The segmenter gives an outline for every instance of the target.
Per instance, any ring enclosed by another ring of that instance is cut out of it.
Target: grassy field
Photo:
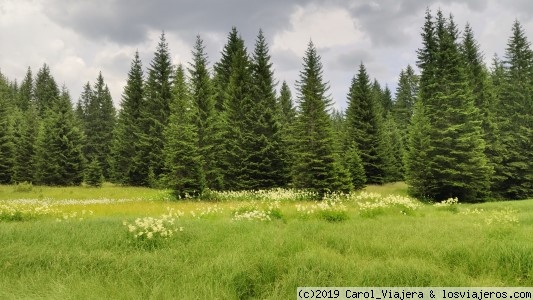
[[[0,186],[0,299],[295,299],[297,286],[533,286],[533,239],[531,232],[533,221],[533,200],[476,204],[447,204],[438,206],[426,204],[407,198],[405,184],[366,187],[365,192],[343,197],[334,197],[321,203],[301,201],[304,197],[289,191],[274,191],[267,193],[237,193],[215,194],[210,202],[186,201],[170,201],[166,191],[108,186],[98,189],[81,187],[59,188]],[[141,229],[148,222],[152,227]]]

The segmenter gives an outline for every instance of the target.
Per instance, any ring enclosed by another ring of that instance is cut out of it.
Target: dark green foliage
[[[284,80],[280,90],[280,94],[277,101],[278,105],[279,121],[281,139],[284,150],[284,168],[283,172],[289,176],[288,180],[291,181],[290,175],[294,161],[294,129],[296,117],[296,110],[293,105],[292,95],[289,87]]]
[[[413,69],[409,64],[406,69],[401,71],[398,84],[396,91],[396,98],[392,110],[393,117],[400,133],[404,146],[407,146],[408,142],[408,129],[413,113],[414,107],[418,92],[418,76],[416,76]]]
[[[289,175],[285,155],[286,149],[283,144],[275,93],[272,65],[267,44],[261,30],[257,38],[251,64],[252,78],[252,95],[249,109],[244,115],[243,137],[244,165],[248,178],[247,189],[265,189],[286,186],[289,180]]]
[[[498,183],[504,180],[502,165],[503,149],[501,146],[499,129],[497,124],[496,115],[496,95],[490,81],[489,74],[483,62],[483,57],[479,49],[479,46],[476,41],[471,27],[467,23],[463,36],[463,40],[461,46],[461,52],[465,61],[467,79],[474,98],[474,102],[479,111],[479,117],[481,121],[482,134],[486,145],[484,152],[490,167],[493,171],[491,176],[492,190],[496,191]]]
[[[115,124],[116,113],[109,90],[101,73],[100,73],[92,90],[88,84],[86,85],[78,106],[81,106],[82,111],[81,116],[77,109],[78,117],[81,117],[85,135],[84,155],[88,161],[92,161],[93,159],[97,159],[102,170],[105,179],[109,179],[111,174],[111,142],[113,139],[113,132]]]
[[[104,179],[103,172],[98,159],[96,158],[98,157],[93,157],[91,161],[88,165],[85,172],[85,182],[88,186],[95,187],[101,187],[104,181]]]
[[[198,142],[198,147],[202,160],[203,171],[205,175],[208,187],[212,189],[220,189],[222,186],[222,171],[218,168],[217,161],[217,157],[214,150],[217,131],[216,128],[217,116],[214,103],[215,97],[213,84],[209,74],[207,56],[205,52],[205,47],[201,38],[197,36],[196,43],[193,52],[193,61],[190,65],[189,72],[190,82],[191,98],[197,113],[194,117],[193,121],[196,127]]]
[[[457,29],[452,19],[446,20],[439,10],[435,24],[428,22],[431,18],[429,11],[424,28],[424,48],[419,51],[419,66],[422,71],[420,86],[420,102],[427,119],[414,124],[410,151],[422,151],[421,147],[427,147],[425,153],[414,152],[409,155],[409,174],[408,179],[413,195],[438,200],[457,197],[462,201],[481,201],[487,197],[490,186],[490,170],[484,153],[485,147],[478,110],[475,106],[457,41]],[[424,159],[415,156],[424,154]],[[427,129],[427,133],[418,131]],[[438,46],[431,48],[427,45]]]
[[[436,184],[431,169],[427,164],[430,158],[429,153],[433,151],[430,137],[430,132],[431,128],[429,119],[425,111],[425,107],[420,100],[415,103],[412,120],[409,129],[408,151],[406,155],[406,179],[409,184],[409,193],[413,196],[422,199],[427,199],[431,198],[430,192],[430,188]]]
[[[205,187],[205,176],[202,164],[202,158],[199,150],[197,130],[194,121],[197,117],[198,112],[196,107],[192,102],[188,88],[186,84],[184,71],[181,65],[177,69],[174,77],[173,94],[173,99],[170,106],[171,112],[169,119],[169,123],[164,133],[165,139],[165,149],[164,147],[166,185],[173,190],[176,197],[181,198],[201,195]]]
[[[82,149],[83,143],[83,133],[76,125],[75,118],[69,94],[64,87],[61,94],[57,97],[55,102],[52,103],[52,107],[46,114],[38,137],[36,155],[36,167],[37,171],[36,178],[37,183],[47,185],[59,185],[63,186],[78,185],[83,181],[84,173],[83,171],[84,161]]]
[[[348,106],[346,114],[347,124],[346,145],[351,145],[353,141],[357,147],[364,167],[368,184],[381,184],[385,182],[386,178],[387,160],[385,151],[387,146],[383,133],[383,123],[381,115],[381,104],[377,102],[380,91],[375,88],[373,93],[369,80],[369,77],[363,64],[361,64],[357,76],[353,78],[348,96]]]
[[[20,113],[19,124],[16,130],[17,131],[16,146],[15,165],[13,171],[13,182],[21,183],[22,182],[35,182],[35,164],[36,144],[39,127],[40,124],[36,108],[31,102],[26,111]]]
[[[331,101],[326,94],[328,87],[322,77],[322,65],[320,59],[312,42],[310,42],[304,58],[303,69],[300,73],[300,78],[298,82],[298,92],[299,110],[295,128],[295,146],[294,185],[299,188],[306,188],[317,192],[320,197],[330,192],[349,190],[351,187],[344,184],[350,180],[346,171],[339,162],[335,151],[331,121],[328,111]]]
[[[365,172],[361,158],[355,142],[352,142],[349,146],[344,156],[346,168],[349,171],[352,185],[355,190],[359,190],[365,187],[365,184],[367,180],[366,177]]]
[[[27,110],[32,102],[33,102],[33,77],[31,69],[29,66],[26,75],[21,84],[18,91],[17,106],[23,112]]]
[[[33,95],[34,95],[36,107],[41,118],[45,116],[47,110],[51,109],[53,105],[57,100],[59,94],[59,90],[57,85],[55,81],[50,72],[48,65],[44,64],[42,68],[38,71],[35,82]]]
[[[533,196],[533,92],[533,53],[522,27],[518,21],[513,24],[512,35],[508,42],[505,59],[503,66],[503,79],[498,94],[498,123],[501,133],[501,142],[504,152],[502,164],[502,170],[503,180],[497,184],[497,193],[511,199],[523,199]]]
[[[154,180],[158,181],[163,172],[164,166],[164,160],[163,153],[164,141],[163,132],[167,125],[170,112],[170,104],[172,97],[171,87],[173,74],[174,73],[169,50],[164,33],[162,33],[156,51],[148,69],[148,73],[145,88],[145,104],[141,115],[142,119],[143,135],[140,139],[140,147],[142,155],[142,159],[148,160],[149,164],[154,176]],[[150,182],[151,185],[156,185],[156,182]]]
[[[144,103],[143,75],[142,64],[139,58],[138,52],[136,52],[129,71],[126,85],[122,96],[121,109],[118,114],[117,125],[115,129],[112,150],[112,160],[114,180],[118,183],[137,186],[144,186],[148,185],[148,161],[141,150],[143,149],[142,138],[141,115]]]
[[[391,114],[390,113],[386,115],[384,122],[384,131],[383,133],[385,142],[384,144],[386,147],[385,156],[387,161],[386,168],[386,182],[394,182],[403,181],[405,172],[404,164],[405,148],[398,127]]]
[[[0,184],[8,184],[12,182],[13,170],[15,162],[15,144],[14,119],[12,114],[13,106],[12,90],[7,79],[0,72]]]
[[[227,103],[226,102],[227,98],[226,93],[227,87],[229,84],[232,73],[233,63],[234,56],[236,52],[241,51],[240,48],[244,47],[244,41],[240,38],[236,27],[232,27],[232,29],[228,36],[226,45],[225,45],[221,54],[221,60],[214,65],[215,76],[214,77],[214,84],[216,93],[215,98],[215,107],[218,112],[225,111]]]

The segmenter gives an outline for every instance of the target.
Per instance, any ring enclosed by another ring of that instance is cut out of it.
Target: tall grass
[[[357,203],[345,200],[347,219],[339,222],[329,222],[318,215],[305,216],[295,206],[309,203],[282,202],[279,207],[282,218],[273,218],[269,221],[248,220],[232,221],[233,212],[252,205],[261,210],[263,204],[232,201],[217,203],[189,202],[169,202],[159,200],[90,205],[94,215],[81,221],[75,219],[58,222],[52,217],[20,222],[0,222],[0,299],[36,298],[55,299],[150,299],[251,299],[285,299],[294,297],[298,286],[533,286],[533,255],[529,228],[533,222],[533,212],[526,208],[533,205],[533,200],[528,201],[461,205],[454,211],[423,204],[411,214],[401,214],[399,208],[392,206],[371,217],[365,216]],[[167,207],[185,212],[176,222],[183,230],[151,248],[139,247],[122,221],[132,222],[136,217],[155,216],[165,212]],[[507,213],[516,218],[517,222],[502,221],[487,223],[488,218]],[[76,211],[87,206],[66,205],[57,209]]]

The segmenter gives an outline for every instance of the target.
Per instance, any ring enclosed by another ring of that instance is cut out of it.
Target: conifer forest
[[[298,80],[293,87],[274,74],[268,42],[260,29],[252,49],[248,49],[237,28],[232,28],[221,52],[221,59],[211,64],[201,36],[197,36],[192,61],[182,65],[172,65],[169,45],[163,32],[150,62],[144,62],[134,52],[119,107],[115,107],[104,74],[99,74],[93,83],[88,82],[80,95],[71,95],[67,87],[58,85],[49,66],[45,63],[37,70],[28,68],[25,78],[16,80],[0,72],[0,184],[30,183],[51,186],[100,186],[105,181],[127,186],[170,188],[177,198],[197,197],[208,191],[264,190],[281,187],[313,191],[320,198],[331,193],[344,193],[361,189],[366,185],[405,181],[412,197],[436,201],[457,197],[460,202],[478,202],[496,199],[533,199],[533,50],[520,23],[508,24],[509,34],[504,53],[494,57],[488,66],[470,24],[459,29],[452,15],[427,10],[420,34],[420,45],[416,52],[417,60],[398,71],[399,79],[395,91],[383,86],[369,74],[363,62],[354,68],[350,89],[346,91],[347,107],[344,111],[334,110],[319,51],[310,40],[302,61]]]

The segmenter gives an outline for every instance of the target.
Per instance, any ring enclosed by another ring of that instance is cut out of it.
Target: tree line
[[[126,185],[171,188],[177,197],[197,197],[207,190],[252,190],[285,187],[311,189],[320,197],[330,192],[347,192],[372,184],[407,181],[412,196],[434,200],[457,197],[462,201],[482,201],[490,198],[523,199],[533,196],[533,52],[519,21],[513,24],[504,59],[495,56],[490,67],[486,66],[472,29],[468,23],[461,34],[452,16],[445,17],[440,10],[434,15],[428,9],[422,31],[422,47],[417,51],[419,75],[410,65],[401,71],[395,94],[371,78],[362,62],[359,67],[347,92],[347,109],[342,112],[333,110],[320,56],[311,41],[304,55],[294,100],[287,82],[282,82],[278,93],[268,45],[261,30],[257,36],[253,50],[250,54],[236,28],[230,30],[219,60],[210,68],[202,38],[198,35],[192,53],[192,61],[186,65],[173,66],[164,32],[146,72],[137,52],[133,57],[119,111],[115,111],[109,90],[101,73],[93,84],[87,82],[74,108],[67,87],[59,88],[45,63],[34,77],[30,68],[20,84],[0,74],[0,183],[30,182],[47,185],[100,185],[104,180]]]

